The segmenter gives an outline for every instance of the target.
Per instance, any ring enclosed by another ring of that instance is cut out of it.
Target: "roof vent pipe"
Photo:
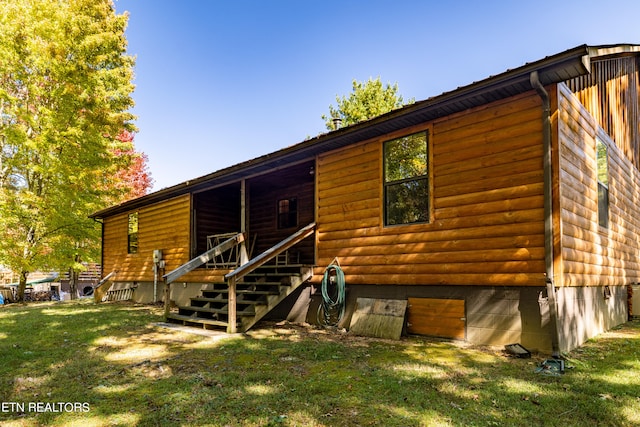
[[[333,117],[332,120],[334,128],[334,130],[337,130],[341,128],[342,124],[342,119],[339,117]]]

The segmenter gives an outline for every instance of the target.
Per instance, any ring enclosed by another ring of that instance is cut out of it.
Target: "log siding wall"
[[[138,253],[132,254],[127,254],[127,224],[129,212],[105,218],[104,225],[103,257],[105,264],[103,271],[105,275],[113,271],[118,271],[113,280],[117,282],[153,282],[154,278],[152,258],[153,249],[162,249],[166,265],[165,272],[170,271],[190,260],[191,195],[183,195],[155,204],[144,207],[139,209]],[[204,282],[220,280],[226,271],[203,270],[194,271],[183,277],[180,281],[189,282]]]
[[[184,195],[142,208],[137,210],[139,223],[138,240],[139,245],[137,254],[127,254],[127,228],[129,212],[105,218],[104,225],[103,257],[105,264],[103,270],[105,275],[113,271],[118,270],[115,281],[153,281],[153,271],[152,254],[154,249],[162,249],[167,266],[167,271],[177,267],[189,259],[190,225],[190,195]]]
[[[562,222],[561,235],[562,270],[561,284],[565,286],[618,286],[637,281],[640,264],[638,260],[640,225],[640,174],[632,162],[609,136],[598,125],[597,119],[593,117],[566,85],[560,84],[558,88],[558,115],[557,122],[560,152],[560,206]],[[608,147],[609,195],[609,226],[605,228],[598,225],[597,208],[596,137],[600,138]]]
[[[544,242],[541,102],[534,92],[525,94],[409,129],[405,131],[318,156],[318,213],[318,267],[323,269],[337,256],[350,284],[397,284],[506,285],[544,285]],[[382,158],[383,141],[428,129],[431,156],[432,220],[429,224],[383,227]]]
[[[315,209],[314,200],[314,175],[309,172],[315,168],[314,160],[291,166],[284,170],[278,171],[268,175],[258,177],[248,181],[249,205],[248,210],[249,224],[248,229],[249,239],[256,239],[253,257],[265,251],[306,225],[314,222]],[[278,201],[290,198],[297,198],[297,225],[280,229],[278,225]],[[315,251],[313,239],[309,238],[304,240],[289,251],[292,256],[291,262],[296,263],[297,259],[293,254],[299,255],[301,263],[313,264],[315,260]]]
[[[241,214],[240,185],[238,184],[212,190],[205,192],[194,194],[193,199],[193,204],[195,219],[194,235],[193,242],[195,245],[192,255],[194,257],[203,253],[207,250],[207,236],[221,233],[240,232],[241,228],[240,220]]]

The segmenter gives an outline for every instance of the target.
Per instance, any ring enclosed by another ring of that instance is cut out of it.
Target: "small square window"
[[[298,225],[298,217],[297,198],[293,197],[295,198],[282,199],[278,201],[278,227],[279,229],[295,227]]]

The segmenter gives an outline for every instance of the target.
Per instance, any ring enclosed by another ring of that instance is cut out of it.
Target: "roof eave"
[[[592,59],[598,57],[640,52],[640,46],[632,45],[592,46],[582,45],[575,48],[542,59],[468,85],[390,112],[369,120],[315,137],[292,146],[229,167],[155,192],[94,213],[90,217],[99,219],[160,201],[192,192],[227,184],[291,162],[313,157],[320,153],[349,145],[353,143],[377,137],[417,124],[421,123],[531,90],[530,75],[536,70],[543,85],[558,83],[589,73]]]

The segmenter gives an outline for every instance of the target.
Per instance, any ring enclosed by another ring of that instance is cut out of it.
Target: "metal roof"
[[[589,73],[592,60],[609,56],[634,55],[640,54],[640,45],[621,44],[619,45],[595,46],[582,45],[462,87],[406,106],[366,121],[318,136],[297,144],[217,171],[152,193],[97,212],[90,216],[94,218],[103,218],[173,197],[224,185],[267,172],[293,163],[312,158],[318,154],[380,136],[415,125],[431,121],[448,115],[519,94],[531,90],[530,77],[532,72],[537,71],[542,84],[547,85],[562,82]]]

